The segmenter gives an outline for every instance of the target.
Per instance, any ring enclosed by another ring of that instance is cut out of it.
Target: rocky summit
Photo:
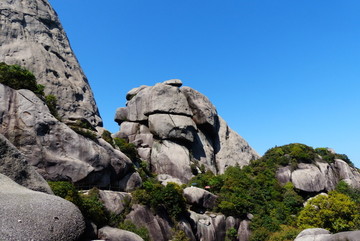
[[[138,152],[142,159],[150,163],[152,170],[159,174],[164,174],[177,179],[184,183],[188,182],[195,172],[209,170],[216,174],[222,174],[228,166],[241,166],[248,165],[250,161],[258,158],[259,156],[242,137],[232,130],[222,118],[218,115],[215,107],[206,96],[189,87],[182,87],[182,82],[176,78],[151,86],[143,86],[130,90],[126,96],[127,100],[126,107],[122,107],[117,110],[115,119],[120,125],[120,131],[114,135],[121,138],[125,138],[136,145]]]
[[[171,79],[149,86],[138,86],[126,94],[126,106],[116,109],[115,120],[120,126],[119,132],[113,134],[104,129],[90,86],[74,54],[56,13],[47,0],[0,0],[0,240],[58,240],[81,241],[95,240],[164,241],[170,240],[215,241],[323,240],[360,240],[360,173],[345,154],[339,154],[328,148],[314,148],[298,143],[271,148],[262,157],[219,116],[216,108],[207,97],[192,88],[184,86],[180,79]]]
[[[45,93],[55,95],[58,101],[58,110],[62,119],[71,121],[81,118],[85,118],[94,126],[102,126],[102,121],[93,94],[87,79],[82,70],[70,46],[69,41],[56,13],[47,1],[41,0],[1,0],[0,5],[0,62],[4,62],[8,64],[17,64],[27,68],[36,76],[38,83],[45,86]]]

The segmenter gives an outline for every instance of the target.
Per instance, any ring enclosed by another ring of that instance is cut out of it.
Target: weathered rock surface
[[[250,229],[250,221],[246,220],[242,220],[240,224],[238,230],[238,235],[237,235],[239,240],[244,241],[249,241],[250,239],[251,232]]]
[[[183,182],[187,182],[192,177],[191,166],[199,169],[203,166],[206,170],[210,170],[216,174],[222,174],[228,166],[238,165],[243,166],[249,164],[250,160],[257,159],[258,155],[243,138],[229,128],[225,121],[219,117],[215,108],[207,97],[188,87],[180,87],[183,83],[179,80],[171,80],[151,86],[142,86],[131,90],[126,97],[128,101],[125,107],[119,108],[114,118],[120,125],[120,131],[115,136],[127,139],[136,145],[142,159],[149,162],[153,172],[161,174],[166,174],[179,179]]]
[[[311,228],[313,229],[308,229],[304,230],[298,235],[294,241],[359,241],[360,239],[360,231],[354,231],[342,232],[334,234],[332,234],[327,230],[319,228]]]
[[[36,167],[37,171],[46,179],[51,180],[69,180],[85,185],[94,185],[100,187],[105,187],[112,183],[116,183],[126,175],[130,166],[132,165],[130,160],[122,153],[112,148],[110,144],[101,139],[94,141],[87,138],[75,132],[69,127],[52,116],[47,107],[35,94],[28,90],[14,90],[4,85],[0,84],[0,120],[2,120],[0,127],[0,134],[2,134],[23,153],[30,164]]]
[[[4,62],[8,64],[18,64],[32,71],[40,84],[45,85],[45,94],[54,94],[57,98],[59,107],[58,111],[63,120],[67,120],[83,118],[87,119],[93,126],[101,126],[102,122],[95,101],[92,91],[87,80],[70,46],[69,42],[56,13],[49,4],[47,0],[34,0],[30,1],[18,0],[2,0],[0,3],[0,24],[1,28],[0,37],[0,62]]]
[[[123,192],[117,192],[111,191],[99,190],[100,199],[104,204],[105,208],[112,213],[116,214],[117,215],[123,212],[125,208],[125,206],[129,204],[131,200],[131,196],[129,193]]]
[[[287,182],[292,182],[297,189],[307,192],[313,192],[315,193],[325,191],[329,191],[334,190],[336,186],[339,181],[343,180],[353,187],[358,188],[360,187],[360,174],[357,170],[350,166],[344,161],[336,158],[334,163],[330,163],[319,161],[315,161],[314,164],[303,163],[299,163],[297,168],[293,170],[288,166],[279,168],[277,172],[276,176],[280,183],[284,184]]]
[[[33,191],[19,185],[0,173],[0,240],[42,240],[46,241],[55,240],[77,240],[84,231],[85,225],[80,211],[74,204],[58,197],[40,192]]]
[[[217,196],[215,195],[210,192],[200,188],[194,187],[188,187],[184,189],[183,194],[185,198],[187,203],[205,208],[206,209],[212,209],[215,205],[215,201],[216,203]]]
[[[129,220],[137,226],[140,227],[146,227],[149,231],[149,233],[151,240],[164,241],[170,240],[172,235],[172,230],[171,222],[169,219],[155,215],[147,208],[141,205],[134,205],[133,210],[127,215],[126,219]]]
[[[19,152],[17,148],[8,141],[4,136],[0,134],[0,173],[5,175],[10,178],[14,181],[23,186],[32,190],[44,192],[49,194],[53,194],[53,193],[47,182],[43,178],[32,166],[28,164],[26,158]]]
[[[110,227],[108,226],[104,227],[99,230],[98,238],[103,240],[116,241],[143,241],[143,239],[138,235],[134,233],[128,231]]]

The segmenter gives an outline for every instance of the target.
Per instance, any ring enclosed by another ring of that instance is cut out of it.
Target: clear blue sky
[[[117,108],[125,105],[125,95],[130,89],[143,85],[153,85],[168,79],[179,78],[184,84],[197,90],[209,97],[229,126],[246,139],[255,150],[261,154],[271,147],[297,142],[316,147],[332,147],[339,153],[347,154],[356,166],[360,168],[360,0],[305,0],[301,1],[289,0],[189,0],[49,0],[58,13],[76,55],[90,82],[106,128],[115,133],[119,128],[113,120]]]

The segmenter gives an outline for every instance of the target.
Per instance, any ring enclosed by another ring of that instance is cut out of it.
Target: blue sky
[[[125,95],[130,89],[143,85],[150,85],[174,78],[181,79],[185,85],[194,88],[207,96],[217,108],[220,115],[261,155],[271,147],[297,142],[316,147],[332,147],[339,153],[347,154],[356,166],[360,167],[360,24],[360,1],[308,0],[301,1],[289,0],[146,0],[49,0],[59,16],[81,65],[90,82],[106,128],[115,133],[119,128],[113,120],[116,108],[125,106]]]

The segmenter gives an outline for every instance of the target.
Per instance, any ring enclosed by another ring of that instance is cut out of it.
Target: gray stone
[[[298,169],[292,172],[292,174],[291,179],[295,187],[296,188],[304,191],[311,192],[319,192],[325,190],[326,190],[326,177],[317,166],[311,164],[299,163],[298,165]]]
[[[133,223],[138,227],[146,227],[149,233],[151,240],[162,241],[166,241],[171,239],[172,231],[171,232],[172,226],[170,226],[171,221],[163,218],[161,216],[155,215],[151,212],[151,210],[144,206],[140,205],[134,205],[132,211],[126,216],[126,220],[130,220]]]
[[[82,185],[95,185],[99,187],[106,187],[111,184],[111,180],[118,180],[125,176],[131,167],[132,163],[124,154],[117,150],[115,150],[105,141],[101,139],[94,141],[76,133],[70,127],[59,121],[51,115],[47,107],[35,94],[28,90],[15,90],[0,84],[0,118],[2,121],[0,128],[0,134],[2,134],[23,153],[23,154],[31,165],[36,167],[38,172],[47,180],[70,180]]]
[[[0,172],[13,180],[19,184],[35,191],[39,191],[44,192],[50,194],[54,194],[48,184],[38,172],[31,166],[27,162],[26,158],[19,152],[17,148],[8,141],[4,136],[0,134]]]
[[[291,181],[291,170],[290,166],[284,166],[286,167],[281,167],[277,169],[276,176],[277,180],[283,185]]]
[[[163,114],[153,114],[149,116],[149,128],[152,134],[157,137],[161,139],[182,140],[192,142],[194,141],[194,135],[196,131],[196,125],[190,117],[186,116],[179,115]]]
[[[163,84],[177,87],[181,87],[182,85],[182,81],[179,79],[173,79],[165,81],[164,80]]]
[[[100,239],[112,241],[143,241],[143,239],[138,235],[132,232],[115,228],[109,227],[110,226],[106,226],[100,229],[99,228],[98,238]]]
[[[119,125],[123,123],[123,122],[129,120],[127,119],[128,117],[128,111],[127,107],[121,107],[117,109],[116,112],[114,119]]]
[[[338,159],[336,159],[334,165],[338,172],[340,179],[343,180],[351,186],[358,189],[360,188],[360,173],[354,168],[349,166],[345,161]]]
[[[195,90],[189,87],[184,87],[180,90],[186,97],[193,114],[193,119],[197,125],[201,125],[204,130],[212,134],[216,134],[219,128],[218,124],[218,116],[217,111],[215,107],[206,96]]]
[[[142,180],[139,174],[140,173],[134,172],[135,173],[130,173],[120,180],[119,187],[120,189],[125,191],[126,192],[131,192],[135,190],[136,188],[141,186],[142,184]]]
[[[335,234],[333,234],[329,240],[330,241],[360,241],[360,231],[350,231],[346,232],[342,232]]]
[[[158,174],[156,178],[160,183],[161,181],[161,184],[165,186],[170,183],[175,183],[179,185],[182,185],[183,184],[180,179],[172,177],[172,176],[165,174],[159,174],[159,176]]]
[[[188,187],[184,189],[183,194],[188,204],[195,205],[208,209],[212,209],[215,205],[217,198],[217,196],[203,189],[195,187]]]
[[[244,221],[241,221],[239,226],[238,233],[238,239],[242,241],[249,241],[250,239],[251,234],[250,227],[250,221],[246,220],[242,220]]]
[[[107,210],[117,215],[123,212],[125,208],[125,206],[129,204],[131,200],[131,196],[129,193],[123,192],[108,191],[104,190],[99,190],[99,192],[100,198]]]
[[[38,83],[45,86],[45,93],[55,95],[58,103],[58,112],[63,120],[72,119],[85,118],[94,126],[101,126],[102,122],[93,94],[87,79],[82,70],[74,54],[56,13],[50,5],[47,0],[35,0],[31,1],[15,0],[0,1],[0,24],[1,28],[0,37],[0,62],[4,62],[8,64],[18,64],[30,70],[36,76]]]
[[[42,240],[46,241],[69,240],[77,240],[83,233],[85,226],[81,212],[74,204],[59,197],[39,192],[33,191],[19,185],[0,173],[0,239],[9,241],[16,240]]]
[[[142,90],[148,87],[149,86],[142,85],[142,86],[135,88],[134,88],[128,92],[126,96],[126,100],[128,100],[128,101],[132,99],[135,96]]]
[[[152,171],[159,174],[167,174],[173,177],[180,179],[183,183],[187,183],[193,176],[191,172],[189,152],[187,148],[185,147],[167,140],[160,142],[155,140],[152,150],[151,157],[151,161]]]
[[[164,113],[182,115],[188,116],[192,116],[192,112],[189,106],[185,95],[181,92],[179,88],[173,86],[167,85],[159,83],[149,89],[148,96],[147,108],[144,114],[148,116],[149,115],[157,113]]]
[[[233,166],[238,165],[241,167],[249,164],[251,160],[258,159],[260,156],[250,146],[243,138],[231,129],[229,127],[223,119],[219,117],[220,128],[219,131],[219,139],[216,156],[217,168],[219,174],[223,174],[228,166]]]

